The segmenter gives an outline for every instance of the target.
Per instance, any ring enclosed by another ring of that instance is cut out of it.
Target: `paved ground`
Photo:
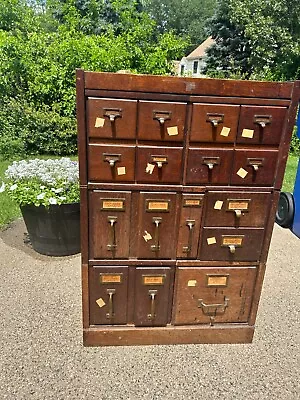
[[[0,301],[1,331],[0,399],[64,399],[131,400],[152,399],[199,399],[288,400],[300,399],[299,375],[300,359],[299,314],[300,294],[300,241],[288,231],[275,227],[253,345],[195,345],[83,348],[81,338],[80,256],[54,258],[38,255],[23,243],[24,226],[20,220],[9,229],[0,233]]]

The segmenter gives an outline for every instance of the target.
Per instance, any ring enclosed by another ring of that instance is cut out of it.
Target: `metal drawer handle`
[[[159,226],[162,220],[162,218],[160,217],[153,217],[153,219],[152,220],[155,225],[155,231],[154,240],[155,244],[153,245],[151,245],[151,250],[157,252],[160,250],[159,237]]]
[[[236,218],[239,218],[237,219],[241,218],[242,214],[241,210],[239,210],[235,209],[234,211]]]
[[[248,158],[247,161],[247,165],[252,167],[255,174],[259,169],[259,168],[263,167],[264,159],[262,158],[252,158],[254,159]]]
[[[105,111],[104,116],[109,118],[109,119],[112,123],[116,121],[114,120],[119,117],[121,118],[122,116],[122,109],[116,109],[112,108],[110,109],[106,108],[104,109]]]
[[[224,114],[207,113],[207,119],[206,121],[211,123],[214,129],[215,128],[219,125],[218,124],[223,122],[224,120]]]
[[[236,249],[235,245],[229,245],[228,248],[229,246],[229,250],[231,254],[235,254],[236,250]]]
[[[224,314],[229,304],[229,299],[228,297],[224,297],[224,303],[222,304],[205,304],[203,301],[203,299],[198,299],[198,307],[201,308],[203,313],[208,316],[216,316],[217,312],[219,314]]]
[[[107,219],[110,224],[110,235],[111,243],[107,245],[108,252],[109,251],[115,251],[117,247],[116,240],[115,224],[117,221],[117,217],[113,216],[108,216]]]
[[[107,292],[109,296],[109,300],[108,304],[109,310],[107,314],[106,312],[106,317],[107,319],[111,319],[114,318],[115,314],[114,314],[113,297],[114,293],[115,295],[116,290],[114,289],[107,289]]]
[[[187,225],[189,229],[189,233],[188,244],[187,246],[183,246],[183,252],[189,254],[191,252],[192,248],[192,247],[193,229],[195,224],[195,220],[187,220],[186,223],[186,227]]]
[[[152,290],[152,289],[148,291],[151,301],[151,306],[150,310],[151,310],[147,317],[148,317],[149,320],[154,320],[156,316],[155,311],[155,303],[157,292],[157,290]]]
[[[220,163],[220,159],[221,158],[217,157],[212,158],[204,157],[202,159],[202,164],[206,165],[210,171],[212,171],[214,167]]]
[[[109,163],[109,164],[112,169],[115,165],[115,163],[121,160],[121,154],[115,154],[103,153],[103,159],[104,161]]]
[[[260,127],[261,128],[263,129],[267,126],[265,125],[271,124],[272,116],[270,115],[255,115],[254,118],[254,123],[258,124]]]
[[[160,125],[164,125],[165,121],[170,120],[171,118],[171,112],[169,111],[153,111],[153,119],[157,119],[160,124]]]

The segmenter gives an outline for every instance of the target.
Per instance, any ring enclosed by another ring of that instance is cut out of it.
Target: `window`
[[[185,66],[183,65],[181,65],[181,67],[180,74],[183,75],[184,73]]]
[[[194,61],[193,66],[193,72],[195,75],[198,71],[198,61]]]

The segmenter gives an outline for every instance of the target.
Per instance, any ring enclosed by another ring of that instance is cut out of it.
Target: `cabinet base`
[[[83,334],[83,342],[85,346],[100,346],[153,345],[190,344],[234,344],[251,343],[253,338],[254,330],[254,326],[230,324],[214,326],[198,326],[193,325],[189,326],[172,326],[162,327],[140,328],[128,326],[124,327],[101,327],[84,329]]]

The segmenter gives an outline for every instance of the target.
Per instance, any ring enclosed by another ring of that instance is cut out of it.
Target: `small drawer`
[[[218,191],[216,192],[209,192],[206,196],[206,208],[204,224],[207,227],[258,227],[264,227],[267,215],[268,215],[271,201],[271,192],[265,192],[225,192]]]
[[[269,150],[237,149],[234,153],[234,157],[233,170],[231,179],[231,183],[235,185],[252,185],[271,186],[274,184],[274,180],[277,164],[278,150]]]
[[[182,202],[180,218],[179,232],[177,244],[177,258],[184,258],[195,259],[197,256],[199,240],[203,202],[204,195],[198,194],[182,194]]]
[[[257,272],[256,267],[222,268],[178,268],[176,276],[176,282],[174,308],[175,311],[173,319],[175,325],[196,324],[234,323],[243,322],[247,322],[250,313],[254,286]]]
[[[122,146],[120,145],[116,146],[112,145],[110,146],[94,144],[90,144],[88,148],[88,171],[89,179],[92,181],[130,182],[134,181],[135,153],[135,146]]]
[[[110,192],[94,191],[89,193],[89,236],[90,254],[92,259],[103,258],[111,259],[112,258],[127,258],[129,254],[130,222],[131,200],[131,192]]]
[[[110,325],[127,324],[127,309],[128,287],[128,267],[102,267],[96,266],[89,268],[89,298],[90,320],[90,325]]]
[[[133,100],[121,100],[105,98],[88,98],[87,103],[87,109],[88,133],[89,137],[101,138],[124,139],[135,139],[136,135],[136,125],[137,105],[137,101]]]
[[[259,261],[264,237],[264,229],[260,228],[203,228],[202,233],[202,237],[199,258],[204,261]]]
[[[137,163],[138,167],[136,173],[138,182],[153,183],[180,183],[182,170],[182,148],[174,147],[157,147],[139,146],[137,149]]]
[[[207,148],[190,148],[188,154],[188,159],[186,177],[186,182],[189,184],[228,184],[232,167],[233,149]]]
[[[279,107],[245,106],[241,106],[241,114],[237,138],[237,143],[258,144],[275,145],[279,145],[281,140],[285,121],[287,112],[287,109],[283,107]]]
[[[183,141],[186,112],[186,103],[172,102],[139,101],[138,112],[139,112],[138,123],[138,139],[146,140],[173,141]]]
[[[231,143],[235,142],[237,131],[238,122],[240,106],[232,105],[208,104],[200,103],[193,104],[192,122],[190,138],[190,141],[199,142],[216,142]]]
[[[171,243],[175,243],[176,221],[176,203],[177,195],[174,193],[149,193],[141,192],[139,196],[138,216],[139,218],[138,234],[137,251],[137,257],[144,259],[174,259],[176,254],[176,247]]]
[[[164,326],[169,322],[170,318],[169,312],[172,299],[170,299],[171,269],[170,267],[160,268],[137,268],[135,270],[134,322],[135,326]]]

